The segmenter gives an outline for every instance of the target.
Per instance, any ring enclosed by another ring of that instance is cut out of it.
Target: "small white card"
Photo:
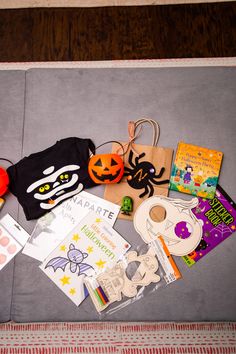
[[[0,220],[0,270],[4,268],[7,263],[21,250],[26,243],[30,236],[8,213]]]
[[[84,285],[84,277],[94,272],[98,272],[102,271],[109,265],[118,261],[127,251],[131,246],[119,233],[115,231],[109,223],[93,212],[89,212],[87,215],[68,235],[44,261],[39,267],[77,306],[85,299],[88,294],[87,290]]]
[[[29,241],[26,245],[22,253],[42,261],[44,260],[75,226],[81,220],[87,215],[89,211],[93,211],[98,215],[106,220],[109,224],[113,226],[120,210],[120,206],[105,200],[90,193],[83,191],[67,200],[42,217],[38,220]]]

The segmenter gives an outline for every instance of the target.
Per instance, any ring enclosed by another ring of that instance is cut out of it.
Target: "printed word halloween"
[[[88,225],[84,225],[81,229],[82,232],[92,241],[110,258],[113,260],[115,258],[115,254],[103,243],[98,238],[95,232],[91,231],[87,226]]]

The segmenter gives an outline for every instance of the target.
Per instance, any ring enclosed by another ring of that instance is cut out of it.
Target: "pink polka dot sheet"
[[[7,213],[0,221],[0,270],[2,270],[14,257],[24,246],[28,239],[30,235]]]

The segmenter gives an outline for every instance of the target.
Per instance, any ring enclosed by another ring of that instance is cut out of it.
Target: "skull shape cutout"
[[[198,200],[197,198],[187,201],[160,196],[153,196],[144,201],[138,208],[134,216],[134,227],[147,244],[161,235],[162,236],[171,254],[178,256],[183,256],[188,254],[196,248],[201,240],[202,236],[202,225],[201,221],[197,219],[190,209],[198,205]],[[160,222],[154,222],[150,216],[150,212],[155,206],[159,206],[165,209],[166,213],[165,219]]]

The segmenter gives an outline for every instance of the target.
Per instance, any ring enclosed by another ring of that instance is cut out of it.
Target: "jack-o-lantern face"
[[[95,155],[91,157],[88,166],[88,171],[91,178],[95,183],[100,184],[105,184],[116,183],[120,181],[123,175],[124,171],[124,166],[123,161],[119,155],[115,154],[101,154],[99,155]]]
[[[9,182],[9,178],[7,173],[4,169],[0,167],[0,196],[3,196],[7,191]]]
[[[188,254],[188,255],[191,259],[195,259],[197,255],[197,253],[198,252],[194,251]]]

